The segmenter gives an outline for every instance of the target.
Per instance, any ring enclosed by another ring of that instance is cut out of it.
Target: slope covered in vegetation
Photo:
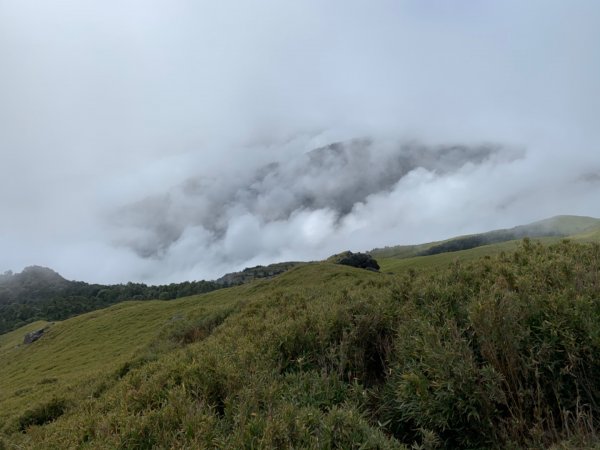
[[[89,284],[85,282],[67,280],[49,268],[34,266],[25,268],[21,273],[6,272],[0,275],[0,335],[16,328],[37,320],[56,321],[99,309],[127,300],[173,299],[211,291],[220,288],[222,285],[209,281],[195,281],[156,286],[151,286],[141,283],[132,283],[111,285]]]
[[[21,273],[6,272],[0,275],[0,335],[24,325],[38,320],[51,321],[61,320],[112,305],[127,300],[150,300],[154,299],[169,300],[212,291],[224,287],[230,287],[263,278],[271,278],[305,262],[282,262],[268,265],[247,268],[242,271],[229,273],[214,281],[195,281],[156,286],[151,286],[141,283],[131,283],[112,285],[89,284],[84,282],[67,280],[51,269],[37,266],[26,267]],[[379,268],[378,261],[382,263],[382,269],[386,271],[404,270],[408,267],[431,267],[443,265],[459,257],[470,258],[514,248],[522,237],[543,237],[548,242],[567,236],[577,240],[600,240],[600,219],[578,216],[557,216],[541,221],[505,230],[497,230],[475,235],[462,236],[444,241],[417,245],[389,247],[384,249],[376,249],[370,252],[378,260],[368,263],[375,269]],[[356,258],[362,257],[360,252],[349,265],[361,266]],[[441,255],[436,258],[422,260],[420,256]],[[483,247],[477,251],[459,253],[463,250]],[[332,256],[327,262],[331,262],[342,254]]]
[[[311,448],[485,448],[543,447],[558,443],[568,448],[593,442],[600,406],[600,245],[562,242],[547,246],[525,240],[516,250],[461,263],[455,262],[434,271],[410,269],[392,275],[325,263],[300,266],[278,277],[171,302],[126,303],[53,325],[42,339],[30,345],[14,347],[19,331],[0,337],[0,424],[4,445],[25,448]]]
[[[404,245],[375,249],[370,252],[376,258],[393,258],[398,259],[432,255],[471,249],[483,246],[517,240],[527,237],[531,238],[552,237],[569,237],[587,232],[600,226],[600,219],[583,216],[560,215],[528,224],[506,229],[495,230],[483,233],[455,237],[447,240],[414,245]]]

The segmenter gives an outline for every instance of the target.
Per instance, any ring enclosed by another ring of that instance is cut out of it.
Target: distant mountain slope
[[[20,273],[8,272],[0,275],[0,335],[15,328],[36,320],[47,320],[52,321],[61,320],[112,305],[127,300],[150,300],[154,299],[169,300],[212,291],[217,289],[239,285],[258,279],[271,278],[306,262],[283,262],[247,268],[242,271],[229,273],[214,281],[200,281],[173,283],[169,285],[149,286],[142,283],[131,283],[116,285],[101,285],[67,280],[51,269],[38,266],[27,267]]]
[[[140,283],[131,283],[115,285],[103,285],[67,280],[51,269],[38,266],[26,267],[21,273],[6,272],[0,276],[0,334],[36,320],[56,321],[105,307],[126,300],[172,299],[215,290],[223,286],[214,282],[204,281],[197,281],[158,286],[150,286]]]
[[[38,266],[27,267],[20,273],[8,272],[0,275],[0,335],[16,328],[37,320],[57,321],[102,308],[127,300],[150,300],[154,299],[169,300],[212,291],[218,289],[244,284],[259,279],[271,278],[305,263],[291,261],[247,268],[241,271],[228,273],[214,281],[195,281],[156,286],[150,286],[140,283],[131,283],[116,285],[101,285],[67,280],[51,269]]]
[[[554,217],[536,222],[526,226],[534,229],[555,231],[565,236],[578,234],[594,227],[600,226],[600,219],[587,216],[560,215]]]
[[[250,267],[238,272],[229,273],[214,281],[198,281],[158,286],[149,286],[139,283],[131,283],[107,286],[67,280],[51,269],[37,266],[29,267],[16,274],[8,272],[0,276],[0,334],[36,320],[56,321],[109,306],[125,300],[173,299],[246,283],[254,280],[273,277],[305,263],[301,262],[282,262],[263,266]],[[452,256],[443,256],[447,254],[454,255],[461,251],[480,248],[482,250],[460,255],[471,258],[486,253],[495,253],[501,247],[487,247],[493,244],[507,243],[526,236],[540,238],[569,236],[577,240],[600,240],[600,220],[591,217],[569,216],[557,216],[552,218],[509,229],[458,237],[443,241],[422,244],[375,249],[370,252],[384,271],[402,270],[412,265],[423,267],[446,263]],[[440,257],[423,260],[414,257],[441,255]]]
[[[71,284],[56,272],[48,268],[37,266],[25,267],[21,273],[17,273],[7,272],[0,275],[0,304],[26,300],[30,302],[35,302],[44,299],[50,294],[56,294],[62,292]]]
[[[510,241],[527,237],[533,238],[546,237],[566,237],[580,234],[600,226],[600,219],[590,217],[562,215],[524,225],[518,226],[508,229],[495,230],[483,233],[461,236],[446,240],[416,245],[398,246],[374,249],[369,253],[376,258],[407,258],[417,256],[424,256],[470,249],[486,245]]]
[[[582,232],[569,236],[569,238],[578,241],[600,241],[600,224],[589,228]]]
[[[250,282],[256,279],[270,278],[283,273],[291,269],[291,268],[307,263],[290,261],[290,262],[273,263],[266,266],[259,265],[254,267],[246,268],[241,271],[228,273],[216,280],[215,283],[222,286],[227,287],[234,286]]]

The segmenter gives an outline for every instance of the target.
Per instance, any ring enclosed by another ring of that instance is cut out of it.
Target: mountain
[[[413,245],[397,246],[373,249],[370,253],[375,257],[390,258],[401,258],[431,255],[468,249],[486,245],[510,241],[527,237],[531,238],[548,237],[572,237],[596,229],[600,226],[600,219],[590,217],[561,215],[528,224],[506,229],[495,230],[483,233],[461,236],[442,241]]]
[[[26,267],[21,273],[8,272],[0,276],[0,334],[37,320],[57,321],[102,308],[126,300],[174,299],[250,282],[257,279],[275,277],[305,262],[282,262],[268,265],[247,268],[242,271],[229,273],[214,281],[197,281],[158,286],[150,286],[140,283],[131,283],[116,285],[101,285],[67,280],[51,269],[37,266]],[[438,262],[445,265],[450,259],[463,257],[459,251],[499,243],[509,243],[505,248],[514,248],[522,237],[548,238],[569,237],[573,239],[600,239],[600,219],[578,216],[558,216],[548,219],[508,229],[458,237],[442,241],[416,245],[390,247],[369,252],[377,260],[375,264],[385,271],[402,270],[409,266],[433,266]],[[418,257],[438,254],[443,256],[423,263]],[[496,251],[485,248],[483,252]],[[475,252],[468,255],[479,255]]]
[[[6,303],[27,297],[31,301],[36,301],[43,297],[48,293],[57,293],[63,291],[70,283],[56,272],[48,268],[37,266],[25,267],[21,273],[14,274],[10,271],[0,275],[0,303]]]
[[[378,272],[326,262],[306,263],[276,276],[177,300],[125,302],[52,324],[39,321],[0,336],[0,448],[362,448],[397,449],[418,448],[589,448],[599,444],[596,418],[600,412],[600,341],[600,302],[597,295],[600,254],[597,243],[578,243],[549,237],[552,242],[526,240],[513,244],[500,243],[456,252],[411,258],[419,264]],[[40,340],[24,345],[24,335],[41,328],[46,330]]]
[[[6,272],[0,276],[0,334],[4,333],[31,322],[40,320],[49,321],[57,321],[102,308],[127,300],[149,300],[153,299],[170,300],[250,282],[256,279],[270,278],[304,263],[300,262],[285,262],[247,268],[242,271],[229,273],[214,281],[199,281],[176,283],[167,285],[151,286],[141,283],[131,283],[115,285],[103,285],[67,280],[51,269],[38,266],[27,267],[20,273]]]
[[[197,281],[158,286],[150,286],[140,283],[131,283],[115,285],[103,285],[67,280],[51,269],[38,266],[26,267],[21,273],[7,272],[0,276],[0,334],[37,320],[55,321],[65,319],[76,315],[106,307],[125,300],[172,299],[210,291],[221,287],[221,285],[207,281]]]

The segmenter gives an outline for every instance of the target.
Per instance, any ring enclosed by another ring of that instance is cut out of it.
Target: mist
[[[249,2],[133,1],[6,1],[0,2],[0,202],[0,271],[36,264],[50,266],[68,278],[99,282],[142,281],[152,283],[215,278],[226,272],[277,261],[321,259],[335,252],[430,241],[467,233],[517,225],[559,214],[600,215],[600,132],[596,123],[600,113],[600,6],[594,1],[471,2],[414,1]]]

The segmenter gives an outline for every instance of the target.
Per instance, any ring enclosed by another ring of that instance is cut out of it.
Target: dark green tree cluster
[[[18,274],[5,273],[0,281],[0,334],[7,332],[31,322],[38,320],[57,321],[87,312],[106,307],[125,300],[148,300],[153,299],[168,300],[207,292],[223,287],[212,281],[197,281],[151,286],[141,283],[132,283],[112,285],[89,284],[84,282],[66,280],[50,269],[31,267]]]

